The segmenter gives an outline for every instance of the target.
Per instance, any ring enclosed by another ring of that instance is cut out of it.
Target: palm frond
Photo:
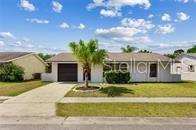
[[[96,40],[91,40],[87,43],[85,45],[84,41],[80,40],[79,43],[71,42],[70,45],[69,45],[73,53],[80,63],[91,66],[91,65],[102,64],[104,60],[107,56],[107,52],[103,49],[99,49],[98,46],[98,41]]]

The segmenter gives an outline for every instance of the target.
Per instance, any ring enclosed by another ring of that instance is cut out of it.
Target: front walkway
[[[45,86],[37,88],[27,92],[15,97],[8,100],[7,100],[1,104],[0,105],[0,116],[45,116],[49,117],[51,116],[55,116],[55,103],[57,102],[64,97],[64,96],[74,85],[75,84],[56,83],[52,83]]]
[[[173,103],[196,103],[196,98],[186,98],[184,97],[180,98],[182,97],[177,98],[173,97],[164,97],[160,98],[152,97],[154,98],[142,97],[79,97],[81,98],[73,97],[67,97],[63,98],[60,102],[61,103],[83,103],[87,102],[92,103],[99,103],[116,102],[128,102],[132,103],[136,102],[143,103]]]

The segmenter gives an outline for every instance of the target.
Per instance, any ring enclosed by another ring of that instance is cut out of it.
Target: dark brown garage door
[[[58,64],[58,81],[62,82],[63,81],[77,81],[77,64]]]

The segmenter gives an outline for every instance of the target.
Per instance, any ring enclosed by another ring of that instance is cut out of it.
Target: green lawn
[[[0,96],[15,96],[25,92],[41,86],[48,84],[48,82],[43,82],[38,80],[34,80],[32,81],[16,82],[0,82]]]
[[[56,114],[59,116],[104,116],[121,117],[119,116],[128,117],[138,116],[141,117],[196,117],[196,103],[147,103],[58,103],[57,106]]]
[[[68,93],[67,93],[66,97],[105,97],[109,96],[116,97],[157,97],[196,97],[196,82],[184,82],[180,83],[145,83],[125,84],[118,85],[118,84],[111,85],[97,84],[92,84],[95,85],[104,87],[99,91],[97,92],[85,93],[75,92],[72,90]]]

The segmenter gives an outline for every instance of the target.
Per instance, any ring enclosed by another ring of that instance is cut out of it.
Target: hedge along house
[[[45,73],[46,71],[47,62],[46,64],[37,54],[30,52],[0,52],[0,64],[11,62],[17,65],[22,67],[24,70],[24,80],[27,80],[34,79],[37,74]]]
[[[92,66],[90,74],[89,73],[90,79],[89,77],[90,82],[104,82],[104,71],[111,70],[115,70],[126,71],[130,72],[131,80],[131,81],[136,82],[176,82],[181,81],[181,76],[177,74],[172,74],[171,71],[171,67],[173,63],[173,61],[169,58],[159,54],[151,53],[108,53],[108,57],[105,61],[103,65],[96,66]],[[83,82],[84,80],[84,76],[82,68],[82,66],[77,60],[72,53],[61,53],[47,60],[48,63],[51,63],[52,67],[51,69],[51,73],[46,73],[42,74],[42,80],[44,81],[65,82]]]

